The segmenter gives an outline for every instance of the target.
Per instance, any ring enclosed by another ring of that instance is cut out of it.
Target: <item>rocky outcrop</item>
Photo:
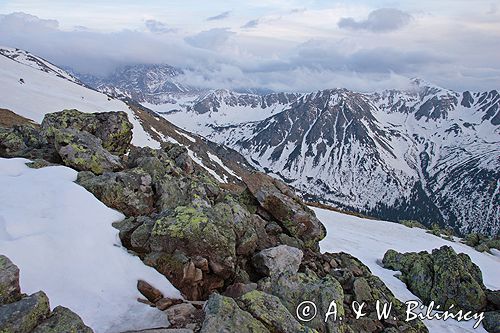
[[[59,333],[64,332],[87,333],[92,333],[93,331],[83,323],[80,317],[67,308],[61,307],[56,307],[51,313],[47,295],[42,291],[29,295],[22,294],[19,285],[19,269],[6,257],[0,254],[0,332],[19,333]]]
[[[420,298],[426,305],[433,301],[443,309],[448,309],[453,305],[456,310],[462,309],[479,312],[485,309],[487,302],[485,290],[480,269],[471,260],[466,254],[457,254],[450,246],[445,246],[434,250],[430,253],[426,252],[402,254],[392,250],[387,251],[383,260],[384,267],[395,270],[401,271],[403,280],[411,291]]]
[[[33,166],[40,167],[54,163],[69,165],[80,171],[76,181],[107,205],[124,213],[127,218],[114,224],[125,247],[166,277],[184,295],[185,301],[167,299],[155,288],[144,281],[139,281],[138,288],[146,299],[138,299],[143,303],[165,312],[174,328],[205,332],[380,332],[388,328],[410,332],[428,332],[420,321],[377,320],[374,304],[367,309],[368,315],[361,320],[355,320],[349,304],[354,300],[383,300],[394,303],[396,318],[404,318],[402,305],[379,279],[373,276],[367,267],[351,256],[344,254],[320,254],[319,242],[326,234],[325,228],[310,210],[290,188],[283,183],[261,173],[248,171],[238,184],[221,184],[191,159],[186,148],[170,143],[164,143],[160,149],[124,147],[129,136],[118,134],[120,116],[104,119],[98,114],[82,114],[71,110],[53,115],[47,115],[38,134],[43,142],[28,152],[35,155],[42,149],[53,152],[55,157],[47,158],[48,154],[39,154]],[[301,323],[296,312],[297,305],[306,300],[317,300],[318,314],[314,320]],[[114,168],[100,159],[97,167],[89,167],[97,154],[103,151],[112,155],[122,166]],[[337,315],[343,317],[342,321],[323,321],[331,304],[337,306]],[[116,135],[110,136],[94,127],[98,121],[104,122]],[[60,150],[75,143],[80,144],[86,149]],[[67,133],[76,135],[65,141],[58,137]],[[74,161],[80,157],[88,163],[79,164]],[[198,305],[207,299],[203,311]],[[54,319],[51,327],[62,321]]]
[[[96,174],[102,174],[107,171],[117,171],[123,168],[120,156],[124,155],[128,150],[132,136],[132,126],[124,112],[110,112],[90,114],[80,112],[76,110],[66,110],[46,115],[40,127],[31,123],[6,127],[0,127],[0,156],[7,157],[24,157],[32,159],[42,159],[50,162],[63,164],[79,171],[90,171]]]

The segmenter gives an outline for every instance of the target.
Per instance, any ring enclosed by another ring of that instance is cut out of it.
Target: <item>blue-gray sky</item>
[[[188,69],[185,79],[188,83],[217,88],[269,88],[274,90],[303,91],[340,87],[364,91],[404,86],[408,77],[419,77],[445,87],[458,90],[500,89],[500,8],[494,0],[389,1],[263,0],[243,1],[225,0],[197,1],[193,0],[173,1],[90,0],[85,2],[70,0],[0,0],[0,45],[23,48],[38,54],[59,65],[72,67],[81,72],[104,75],[120,65],[132,63],[166,63]]]

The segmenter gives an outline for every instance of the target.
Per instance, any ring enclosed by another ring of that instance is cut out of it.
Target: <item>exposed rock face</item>
[[[92,333],[93,331],[83,323],[80,317],[67,308],[57,306],[51,314],[49,300],[45,293],[41,291],[28,296],[21,294],[19,286],[19,270],[7,257],[0,255],[0,332],[25,333],[59,333],[63,332],[80,333]]]
[[[486,307],[487,301],[481,272],[478,266],[474,264],[466,254],[457,254],[450,246],[444,246],[439,249],[433,250],[431,254],[426,252],[402,254],[392,250],[387,251],[383,260],[384,267],[402,272],[402,278],[410,290],[422,299],[424,303],[428,304],[433,301],[444,309],[448,309],[453,304],[455,309],[462,309],[468,311],[481,311]]]

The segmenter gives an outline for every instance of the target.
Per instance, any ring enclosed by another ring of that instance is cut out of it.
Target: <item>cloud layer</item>
[[[170,24],[173,20],[148,15],[140,20],[140,25],[110,32],[101,32],[89,27],[61,28],[57,20],[40,18],[24,13],[0,14],[0,45],[22,48],[44,57],[58,65],[70,67],[79,72],[105,76],[119,66],[138,63],[164,63],[185,69],[186,74],[182,79],[189,84],[212,88],[242,89],[247,88],[264,88],[282,91],[308,91],[339,87],[367,91],[404,86],[410,77],[419,77],[445,87],[458,90],[485,90],[500,88],[500,46],[497,42],[500,38],[500,14],[490,10],[490,6],[486,6],[475,15],[459,18],[398,9],[339,6],[333,8],[296,10],[288,8],[282,11],[248,17],[229,10],[207,19],[208,15],[200,16],[201,29]]]
[[[339,28],[358,30],[368,30],[374,32],[387,32],[399,29],[409,24],[412,18],[412,16],[400,10],[392,8],[382,8],[370,12],[366,19],[358,21],[351,17],[341,19],[338,23]]]

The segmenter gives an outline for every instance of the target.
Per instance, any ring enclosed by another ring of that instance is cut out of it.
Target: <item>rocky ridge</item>
[[[244,176],[240,185],[235,187],[222,184],[191,159],[186,148],[173,143],[164,143],[161,149],[129,147],[131,129],[123,113],[84,114],[70,109],[59,113],[47,115],[41,125],[24,124],[0,129],[0,156],[19,156],[34,159],[33,167],[44,167],[52,163],[65,165],[80,171],[77,182],[108,206],[123,212],[128,218],[115,224],[124,246],[167,277],[190,302],[177,303],[153,295],[148,304],[165,310],[175,328],[206,332],[234,331],[245,332],[363,332],[428,332],[420,321],[404,322],[403,306],[379,279],[371,274],[368,268],[352,256],[345,254],[320,253],[318,243],[325,235],[325,229],[309,208],[282,182],[260,173],[251,172]],[[325,322],[319,316],[311,322],[299,322],[294,308],[305,299],[321,300],[320,314],[324,316],[330,302],[334,301],[344,321]],[[374,306],[368,307],[368,316],[356,321],[349,304],[356,299],[393,301],[398,320],[377,320]],[[204,310],[197,309],[193,302],[206,300]],[[98,119],[102,132],[97,131],[90,125]]]

